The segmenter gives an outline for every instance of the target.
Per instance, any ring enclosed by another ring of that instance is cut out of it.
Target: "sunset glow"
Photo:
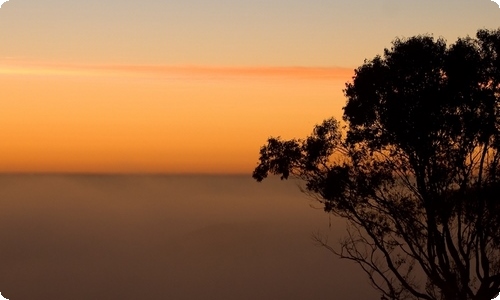
[[[342,107],[342,85],[353,75],[353,70],[343,68],[201,67],[116,65],[82,66],[33,63],[4,63],[0,69],[0,77],[4,85],[3,93],[8,96],[2,102],[3,117],[0,121],[1,126],[10,130],[0,131],[0,138],[4,145],[0,150],[0,172],[115,172],[166,173],[172,172],[233,173],[248,172],[254,166],[259,146],[272,131],[292,137],[307,134],[310,127]],[[318,106],[318,111],[307,111],[307,104]]]
[[[297,0],[243,1],[132,1],[11,0],[3,4],[0,11],[0,173],[20,172],[177,173],[251,173],[257,161],[259,149],[269,137],[300,138],[310,133],[312,126],[331,116],[340,119],[345,101],[342,90],[353,75],[354,69],[383,51],[395,37],[406,37],[427,33],[453,42],[456,38],[474,34],[478,28],[497,28],[500,11],[492,1],[425,1],[421,2],[312,0],[307,2]]]

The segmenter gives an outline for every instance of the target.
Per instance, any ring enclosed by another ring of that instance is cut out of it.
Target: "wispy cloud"
[[[353,68],[333,67],[285,67],[263,66],[250,67],[202,66],[177,66],[155,65],[105,65],[62,64],[54,63],[24,62],[5,60],[0,63],[0,74],[25,75],[39,75],[48,76],[52,75],[75,76],[141,76],[165,78],[202,79],[261,78],[272,78],[314,80],[343,80],[350,79],[354,73]]]

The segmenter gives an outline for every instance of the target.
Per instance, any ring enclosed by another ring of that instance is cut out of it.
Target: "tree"
[[[381,292],[383,299],[490,300],[500,292],[500,34],[499,30],[478,30],[475,38],[461,38],[448,46],[444,40],[425,35],[393,40],[391,49],[385,49],[383,56],[377,56],[357,68],[351,82],[346,83],[344,93],[347,99],[343,116],[346,126],[332,118],[316,126],[310,136],[305,139],[283,140],[279,137],[271,137],[261,149],[259,162],[252,177],[260,182],[270,174],[281,175],[281,179],[298,178],[305,183],[304,191],[324,205],[325,211],[348,221],[347,235],[338,247],[331,246],[325,239],[317,237],[318,242],[340,257],[354,261],[366,272],[373,286]]]

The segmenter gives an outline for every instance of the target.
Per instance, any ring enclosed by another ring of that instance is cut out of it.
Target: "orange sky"
[[[500,24],[500,8],[490,0],[432,0],[410,1],[388,0],[276,0],[254,1],[194,0],[170,1],[105,0],[10,0],[0,7],[0,172],[158,172],[251,173],[257,162],[259,149],[269,136],[306,137],[314,125],[331,116],[340,118],[345,101],[342,90],[346,81],[350,80],[354,69],[389,47],[394,38],[428,33],[454,42],[456,38],[474,34],[480,28],[496,29]]]
[[[217,173],[234,173],[251,172],[257,161],[259,148],[268,136],[279,135],[288,138],[306,136],[312,126],[340,110],[344,103],[342,92],[343,84],[351,78],[354,70],[347,68],[240,67],[155,66],[141,65],[77,65],[3,61],[0,68],[2,92],[0,130],[0,172],[78,172]]]

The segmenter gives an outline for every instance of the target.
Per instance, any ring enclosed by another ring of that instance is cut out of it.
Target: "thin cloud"
[[[353,75],[354,71],[350,68],[330,67],[234,67],[200,66],[164,66],[129,65],[125,66],[103,66],[102,68],[107,71],[111,70],[125,72],[125,73],[170,75],[174,74],[186,76],[213,78],[227,78],[250,77],[267,77],[297,79],[343,79],[348,78]]]
[[[212,66],[175,66],[153,65],[89,65],[25,62],[17,62],[8,60],[0,64],[0,74],[27,75],[97,76],[140,76],[167,78],[204,79],[259,78],[295,79],[310,80],[344,80],[349,79],[354,75],[354,68],[332,67],[234,67]]]

